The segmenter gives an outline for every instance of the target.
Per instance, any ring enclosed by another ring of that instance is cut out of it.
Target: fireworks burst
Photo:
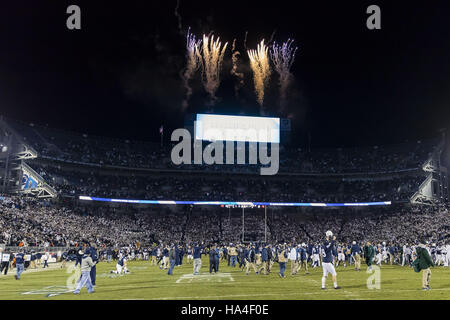
[[[192,89],[189,84],[189,80],[191,80],[201,65],[199,49],[201,45],[201,40],[197,40],[195,36],[191,33],[189,28],[187,33],[186,42],[186,47],[187,51],[186,56],[187,62],[185,70],[182,76],[184,84],[186,91],[186,96],[182,104],[184,110],[187,108],[189,99],[192,94]]]
[[[257,50],[248,50],[248,54],[250,61],[250,65],[253,72],[254,80],[255,91],[257,95],[257,100],[261,107],[263,106],[265,89],[268,83],[271,73],[269,59],[268,51],[268,47],[264,43],[263,39],[259,45],[258,43]]]
[[[197,51],[197,56],[201,62],[202,70],[202,74],[203,84],[205,89],[210,96],[211,101],[211,105],[213,105],[217,99],[215,94],[220,84],[220,73],[224,56],[228,43],[224,43],[223,47],[219,37],[214,41],[214,34],[210,37],[203,34],[203,41],[201,54]]]
[[[280,79],[280,103],[282,112],[286,104],[287,90],[291,81],[292,77],[290,70],[294,61],[296,52],[298,48],[297,47],[293,48],[292,45],[294,41],[290,39],[279,46],[275,41],[273,44],[270,51],[270,55],[276,71],[279,75]]]

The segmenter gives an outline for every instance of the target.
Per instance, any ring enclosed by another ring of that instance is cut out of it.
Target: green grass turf
[[[133,261],[128,264],[131,274],[112,277],[109,271],[115,269],[115,263],[108,264],[104,261],[97,266],[97,285],[95,294],[88,294],[85,287],[79,296],[69,293],[65,293],[50,297],[46,296],[52,292],[64,291],[67,279],[70,275],[65,268],[39,272],[25,271],[20,280],[15,280],[12,275],[0,276],[0,300],[11,299],[17,300],[34,299],[54,300],[107,299],[171,299],[206,299],[210,300],[231,299],[249,300],[256,299],[270,300],[281,299],[285,300],[316,299],[382,299],[387,300],[410,299],[450,299],[450,268],[438,267],[432,268],[431,291],[421,291],[422,273],[415,273],[410,267],[390,266],[381,266],[381,290],[368,290],[366,283],[369,276],[365,271],[357,272],[350,268],[338,267],[338,284],[342,287],[341,291],[332,289],[331,275],[327,280],[327,290],[320,290],[322,272],[322,268],[310,269],[310,274],[306,275],[302,272],[294,276],[290,276],[290,266],[288,262],[286,278],[282,279],[278,276],[279,266],[275,263],[271,275],[256,275],[253,271],[247,276],[238,268],[227,267],[225,262],[220,263],[220,273],[229,273],[234,281],[230,281],[229,277],[222,277],[218,274],[209,276],[209,265],[207,259],[203,259],[201,274],[206,276],[196,277],[189,283],[189,279],[176,283],[181,276],[192,274],[192,265],[184,264],[180,267],[175,267],[173,276],[168,276],[167,271],[143,261]],[[23,294],[27,292],[37,294]],[[15,269],[9,273],[15,273]]]

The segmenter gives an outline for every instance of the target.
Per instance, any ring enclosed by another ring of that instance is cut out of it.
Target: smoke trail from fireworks
[[[247,51],[247,41],[248,31],[245,32],[244,43],[244,47]]]
[[[242,88],[244,84],[244,73],[238,72],[237,69],[237,64],[239,59],[240,53],[240,52],[236,50],[236,39],[234,39],[232,47],[232,68],[230,74],[236,77],[236,81],[234,89],[235,89],[235,97],[238,98],[240,88]]]
[[[197,56],[200,60],[202,68],[202,76],[203,84],[205,89],[208,93],[210,97],[210,104],[213,106],[217,98],[215,94],[220,84],[220,73],[224,56],[228,43],[224,43],[223,47],[219,37],[214,41],[214,34],[210,37],[203,34],[203,41],[201,53],[197,51]]]
[[[276,28],[271,35],[270,39],[269,40],[268,45],[269,45],[273,42],[275,35],[277,31]]]
[[[292,79],[292,75],[290,71],[292,65],[294,61],[296,52],[298,48],[297,47],[293,48],[292,45],[294,41],[290,39],[279,46],[275,41],[273,44],[270,51],[270,55],[274,66],[274,68],[279,75],[280,81],[280,101],[281,111],[283,111],[286,105],[287,91],[288,88]]]
[[[186,56],[186,67],[182,75],[184,86],[186,90],[186,96],[182,103],[183,111],[188,107],[188,101],[192,93],[192,89],[189,84],[189,81],[194,77],[195,73],[199,68],[201,64],[199,57],[200,56],[199,49],[201,45],[201,40],[197,40],[195,36],[191,33],[189,28],[187,33],[186,40],[186,47],[187,51]]]
[[[180,6],[180,0],[177,0],[177,2],[174,13],[178,20],[178,28],[179,32],[182,36],[183,33],[182,28],[182,18],[178,11]]]
[[[270,67],[268,51],[268,47],[264,43],[263,39],[259,45],[258,43],[257,50],[247,50],[250,61],[250,65],[253,72],[254,80],[255,91],[257,96],[257,100],[261,107],[263,106],[265,90],[269,80],[271,72]]]

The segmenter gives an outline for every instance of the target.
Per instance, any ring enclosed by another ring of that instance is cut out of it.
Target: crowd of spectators
[[[154,239],[175,238],[182,238],[182,227],[179,223],[180,218],[169,213],[151,214],[152,212],[139,212],[108,207],[80,207],[69,204],[64,205],[51,203],[47,201],[38,201],[34,199],[17,197],[5,197],[0,203],[0,242],[13,246],[24,245],[46,247],[70,247],[87,242],[102,244],[109,246],[128,246],[133,245],[138,241],[154,241]]]
[[[25,142],[34,147],[41,157],[63,161],[89,164],[99,166],[111,166],[152,169],[175,169],[211,171],[218,172],[247,172],[254,173],[258,172],[258,165],[239,165],[192,165],[188,164],[174,165],[170,159],[172,144],[162,146],[157,143],[149,143],[89,136],[85,134],[80,134],[47,128],[42,126],[30,125],[9,121],[10,125],[14,127],[23,137]],[[431,139],[398,145],[362,148],[347,148],[316,150],[280,146],[280,172],[293,172],[310,174],[386,172],[416,169],[422,166],[432,153],[436,150],[439,140]]]
[[[36,162],[28,163],[51,185],[63,195],[85,195],[112,198],[126,198],[160,200],[188,200],[200,201],[205,200],[230,201],[312,202],[355,202],[378,201],[408,201],[427,177],[422,173],[404,175],[390,175],[375,179],[370,177],[348,178],[331,177],[326,179],[318,179],[314,177],[271,176],[243,175],[236,175],[222,176],[206,174],[184,175],[169,173],[162,175],[154,174],[121,174],[111,171],[101,173],[94,169],[66,168],[50,163],[44,164]]]
[[[271,222],[272,234],[282,235],[283,239],[286,238],[290,240],[294,238],[306,239],[309,241],[320,241],[327,230],[333,230],[340,240],[348,243],[352,241],[371,241],[379,243],[384,241],[388,243],[409,244],[421,241],[437,242],[450,236],[450,215],[447,207],[408,206],[398,206],[380,209],[380,208],[367,211],[360,214],[351,216],[330,214],[317,216],[306,220],[299,220],[298,217],[286,217]]]
[[[437,242],[450,236],[450,215],[446,206],[434,207],[403,205],[381,208],[365,208],[364,211],[352,212],[347,208],[339,209],[330,212],[318,211],[313,218],[300,212],[294,213],[284,209],[276,209],[267,216],[267,230],[263,211],[254,209],[247,210],[244,216],[244,239],[241,210],[215,207],[211,208],[197,207],[174,209],[176,208],[157,209],[149,207],[137,208],[126,206],[87,206],[76,203],[55,203],[17,197],[0,198],[0,244],[11,246],[72,247],[85,242],[114,247],[133,246],[137,243],[148,245],[162,242],[166,243],[202,241],[206,243],[217,242],[263,241],[278,242],[292,241],[303,242],[317,242],[322,240],[326,230],[332,230],[341,241],[371,241],[379,243],[383,241],[404,244],[426,239],[431,242]]]
[[[420,168],[436,148],[436,140],[420,142],[400,146],[307,151],[302,149],[282,148],[280,156],[280,173],[275,176],[260,176],[256,174],[257,166],[241,165],[206,166],[186,165],[175,166],[170,159],[170,146],[162,147],[156,144],[92,137],[35,126],[11,123],[27,143],[37,150],[39,158],[26,162],[53,187],[59,192],[58,200],[47,201],[9,196],[0,199],[0,244],[40,246],[75,246],[86,241],[108,246],[132,246],[138,242],[145,244],[161,242],[195,241],[216,242],[220,241],[237,242],[242,240],[293,241],[319,241],[326,230],[332,230],[344,241],[359,240],[409,242],[425,237],[433,241],[448,236],[450,222],[447,208],[403,206],[384,209],[367,210],[363,216],[346,215],[329,212],[307,219],[297,214],[289,214],[289,210],[279,209],[266,220],[258,213],[246,212],[244,226],[240,215],[232,214],[224,208],[203,209],[196,206],[187,210],[178,208],[88,205],[73,199],[80,195],[113,198],[144,199],[158,200],[304,202],[351,202],[390,201],[406,203],[426,179],[426,173]]]

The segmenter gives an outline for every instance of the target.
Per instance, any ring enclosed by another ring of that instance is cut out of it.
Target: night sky
[[[148,141],[159,141],[159,126],[163,123],[168,137],[174,128],[183,127],[185,115],[180,106],[185,93],[180,75],[185,65],[185,34],[188,27],[198,36],[212,31],[231,44],[235,38],[240,53],[239,70],[245,74],[245,84],[236,98],[234,91],[235,79],[230,75],[231,51],[227,50],[222,73],[222,83],[217,93],[219,100],[213,109],[216,113],[258,115],[259,110],[252,87],[252,78],[244,45],[244,36],[248,30],[247,47],[253,49],[262,38],[283,41],[293,37],[299,49],[292,70],[295,80],[290,90],[287,114],[280,114],[276,75],[271,79],[265,103],[270,115],[291,117],[295,144],[306,145],[309,132],[312,147],[332,147],[388,144],[435,136],[439,128],[450,127],[450,6],[448,1],[333,1],[179,1],[179,20],[175,14],[177,0],[157,1],[9,1],[2,4],[0,12],[0,114],[10,118],[90,134]],[[206,96],[198,73],[192,83],[194,91],[187,113],[207,112]],[[372,4],[380,5],[382,13],[382,30],[367,30],[366,25],[366,8]],[[73,31],[66,28],[66,7],[74,3],[81,7],[82,29]]]

